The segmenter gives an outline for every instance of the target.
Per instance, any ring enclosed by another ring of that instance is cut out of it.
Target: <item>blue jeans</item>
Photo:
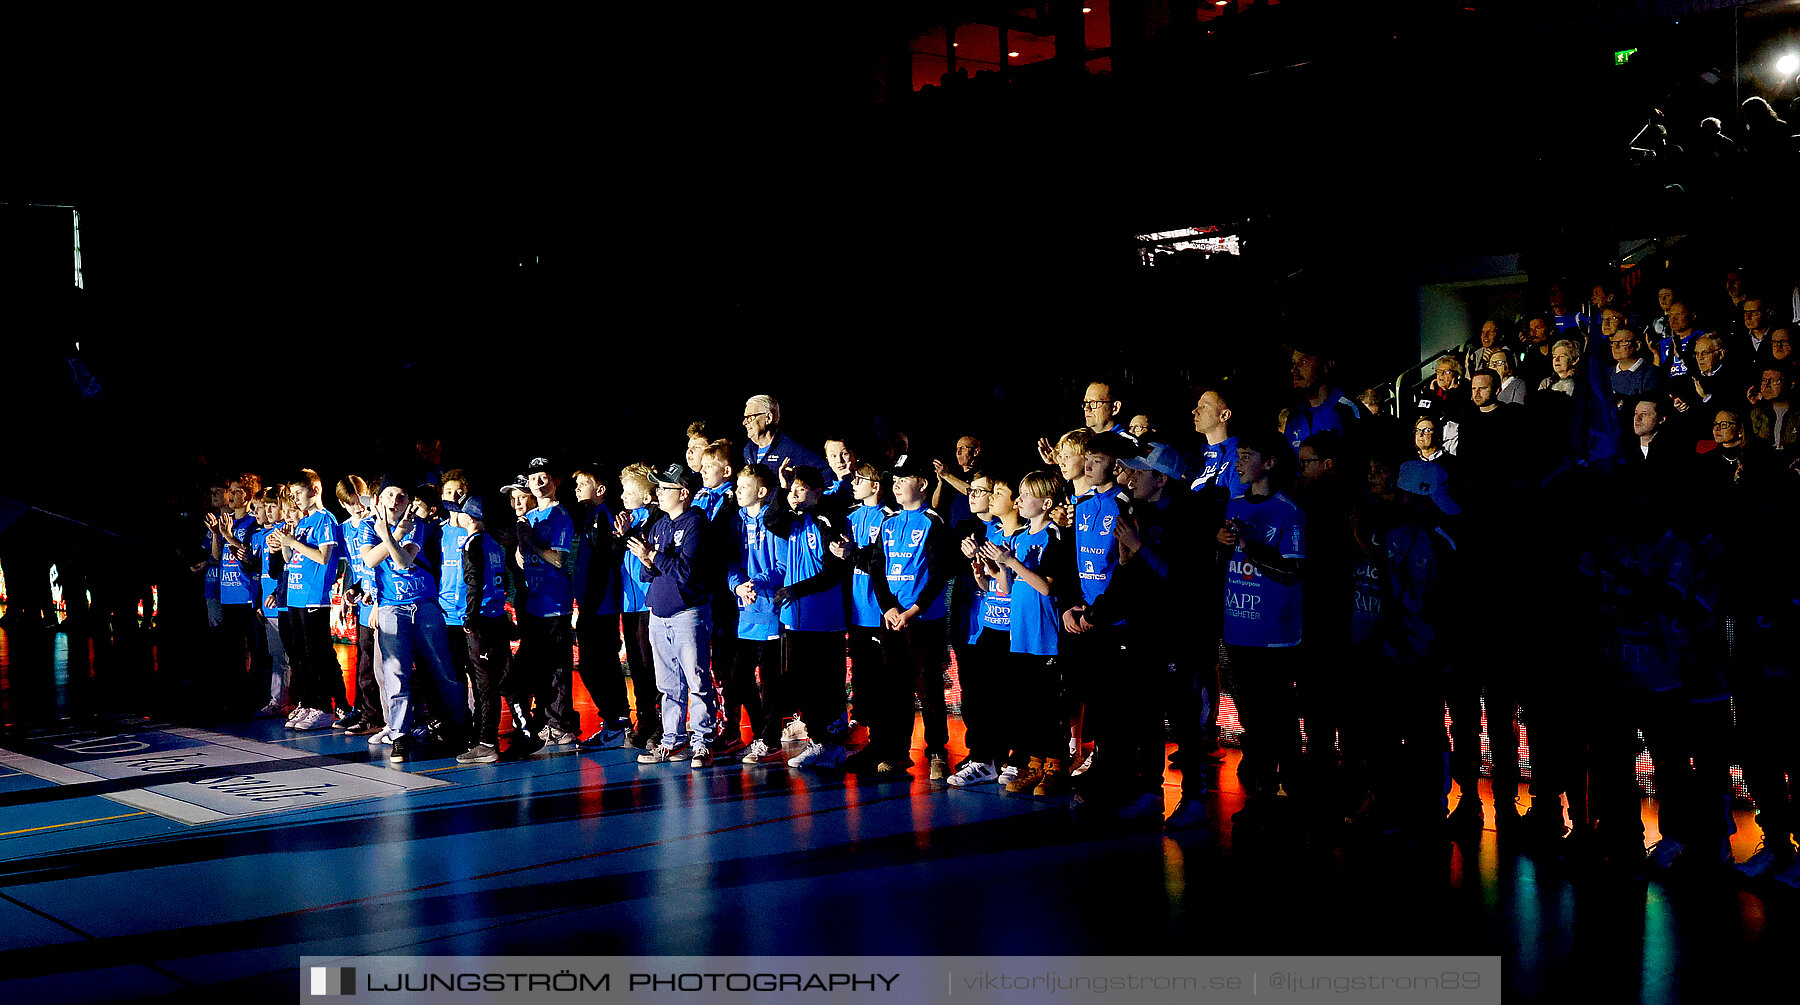
[[[694,739],[710,745],[714,736],[717,697],[709,667],[710,617],[706,607],[694,607],[666,619],[649,614],[649,628],[657,687],[660,692],[664,747],[677,748],[689,743],[690,706],[696,702],[699,707],[691,722]]]
[[[420,663],[430,674],[442,707],[433,710],[447,722],[461,726],[467,724],[469,717],[463,689],[449,652],[447,631],[441,610],[432,599],[405,605],[376,607],[375,617],[378,652],[388,705],[387,725],[396,736],[410,731],[414,725],[410,683],[415,650],[421,658]]]

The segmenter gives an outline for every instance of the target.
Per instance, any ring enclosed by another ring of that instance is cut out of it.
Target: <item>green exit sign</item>
[[[1624,65],[1629,62],[1635,53],[1639,51],[1636,47],[1630,49],[1615,51],[1614,56],[1614,65]]]

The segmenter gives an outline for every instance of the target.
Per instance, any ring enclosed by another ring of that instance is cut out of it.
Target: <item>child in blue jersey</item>
[[[781,686],[776,690],[781,706],[771,706],[771,728],[759,739],[774,754],[780,739],[778,708],[795,705],[809,728],[809,745],[787,763],[792,767],[835,768],[843,763],[849,726],[845,710],[843,683],[845,618],[843,588],[847,572],[843,518],[825,504],[825,477],[816,467],[788,465],[782,472],[787,489],[769,522],[772,533],[781,541],[778,556],[781,584],[772,598],[781,618]]]
[[[1001,562],[1025,527],[1016,503],[1014,483],[985,471],[975,475],[968,484],[968,506],[972,515],[984,520],[984,539],[964,538],[959,543],[963,555],[970,563],[973,585],[980,591],[974,602],[975,614],[960,676],[965,737],[969,752],[967,760],[945,780],[952,787],[1001,782],[1017,776],[1016,763],[1008,763],[1015,749],[1021,750],[1009,699],[1013,696],[1002,690],[1012,663],[1010,577]]]
[[[902,778],[913,762],[910,756],[914,697],[921,702],[927,758],[936,781],[949,774],[947,714],[943,686],[943,662],[946,649],[944,588],[949,577],[954,553],[941,519],[926,506],[932,474],[926,462],[908,459],[891,471],[892,488],[898,508],[881,523],[880,540],[857,553],[871,574],[871,582],[883,612],[882,652],[883,670],[878,680],[868,746],[845,764],[846,770],[873,770],[878,777]]]
[[[596,730],[582,740],[582,746],[596,750],[622,747],[630,730],[630,709],[623,670],[619,661],[620,641],[616,604],[605,615],[599,612],[609,598],[616,595],[618,566],[612,542],[613,513],[606,503],[606,488],[597,468],[589,467],[574,471],[576,508],[577,549],[572,580],[579,617],[574,631],[581,658],[577,660],[577,671],[599,711],[600,722]]]
[[[257,559],[261,570],[258,608],[265,625],[265,641],[271,658],[269,703],[256,714],[260,716],[290,716],[293,708],[289,701],[291,669],[281,637],[280,616],[285,607],[283,565],[280,550],[268,546],[269,531],[280,516],[279,492],[271,487],[252,505],[251,510],[259,523],[250,540],[250,551]]]
[[[343,727],[351,735],[377,735],[385,729],[386,703],[375,661],[375,637],[373,617],[378,595],[374,571],[359,561],[357,552],[372,515],[366,501],[369,494],[368,484],[358,475],[348,475],[336,484],[335,495],[348,514],[340,524],[340,539],[345,545],[344,560],[340,563],[343,579],[342,594],[348,607],[345,620],[353,623],[356,641],[354,721]]]
[[[737,642],[728,661],[715,653],[714,664],[728,666],[729,677],[723,682],[722,719],[727,737],[738,731],[740,712],[747,712],[754,739],[743,763],[757,763],[778,759],[784,712],[780,650],[780,619],[772,598],[783,583],[780,562],[781,541],[770,530],[767,519],[773,515],[774,473],[761,463],[746,466],[736,479],[736,514],[731,556],[725,581],[737,602],[735,637]]]
[[[653,471],[645,464],[632,464],[620,471],[621,512],[614,514],[605,557],[594,560],[610,563],[612,574],[606,595],[595,604],[594,616],[605,619],[605,624],[619,633],[614,638],[623,646],[637,723],[624,738],[625,747],[646,750],[657,745],[661,736],[660,695],[654,680],[654,663],[648,631],[647,585],[640,576],[641,562],[628,548],[629,540],[644,538],[663,514],[649,504],[653,501]]]
[[[853,703],[859,713],[864,710],[863,702],[869,700],[868,709],[873,710],[873,683],[880,671],[881,661],[880,641],[883,617],[869,569],[855,559],[856,552],[879,543],[881,524],[890,511],[883,503],[883,482],[879,471],[872,463],[860,462],[848,478],[853,505],[846,514],[847,557],[851,565],[845,601]]]
[[[858,466],[858,455],[843,435],[835,435],[825,439],[823,444],[827,469],[823,472],[826,477],[825,493],[828,500],[834,500],[840,510],[848,510],[854,503],[852,490],[855,470]]]
[[[1184,487],[1187,465],[1178,451],[1166,443],[1149,443],[1144,457],[1122,457],[1119,464],[1130,473],[1135,522],[1122,523],[1115,531],[1123,550],[1132,555],[1115,588],[1132,605],[1140,656],[1129,668],[1129,685],[1164,700],[1131,704],[1135,725],[1125,731],[1135,755],[1125,769],[1135,771],[1138,792],[1162,794],[1165,744],[1161,724],[1172,723],[1182,762],[1181,801],[1163,825],[1172,830],[1197,828],[1205,824],[1209,764],[1201,758],[1216,747],[1207,729],[1217,655],[1214,632],[1196,629],[1193,588],[1212,581],[1210,532],[1218,525],[1217,513],[1207,515],[1205,501]]]
[[[216,533],[213,524],[209,522],[201,539],[202,559],[190,567],[191,572],[203,574],[202,588],[208,627],[216,630],[221,626],[222,610],[219,597],[219,562],[213,548]],[[209,487],[209,502],[202,514],[203,520],[210,514],[214,520],[230,511],[225,505],[226,488],[223,482],[217,482]]]
[[[1005,548],[997,544],[982,556],[1003,569],[997,586],[1005,591],[1008,603],[1010,659],[998,689],[1008,698],[1015,754],[1027,760],[1015,777],[1001,782],[1010,794],[1029,792],[1042,796],[1060,795],[1066,787],[1069,717],[1058,666],[1060,611],[1057,589],[1068,580],[1074,565],[1071,540],[1051,521],[1051,511],[1064,500],[1064,483],[1057,473],[1038,471],[1019,481],[1016,508],[1024,523]]]
[[[566,509],[557,504],[558,487],[546,458],[538,457],[528,464],[526,479],[535,504],[514,524],[517,541],[515,560],[524,573],[528,594],[523,609],[519,611],[520,645],[516,658],[521,681],[527,681],[539,705],[528,718],[527,729],[547,744],[574,744],[579,742],[580,720],[572,699],[573,650],[572,621],[575,529]]]
[[[952,656],[953,674],[960,700],[960,712],[967,730],[972,724],[979,738],[980,724],[988,712],[981,691],[983,681],[977,680],[976,713],[970,719],[968,686],[964,680],[970,673],[970,667],[981,658],[972,651],[981,632],[981,615],[984,590],[977,585],[972,559],[975,552],[985,542],[990,515],[986,489],[979,495],[971,495],[972,484],[981,474],[980,470],[965,471],[958,466],[954,471],[963,475],[959,487],[947,490],[957,500],[956,517],[938,509],[936,501],[927,504],[944,519],[951,546],[953,569],[946,586],[946,631]],[[949,469],[940,460],[932,463],[937,485],[933,494],[934,500],[944,500],[944,476]],[[977,740],[964,737],[972,750]],[[958,764],[951,768],[951,775],[963,766]],[[978,678],[983,676],[978,668],[973,674]]]
[[[486,499],[478,495],[466,497],[460,507],[452,506],[450,525],[445,532],[446,552],[456,552],[456,561],[445,561],[444,578],[458,581],[450,606],[456,610],[466,651],[475,700],[472,746],[455,758],[460,763],[489,763],[499,759],[498,728],[501,694],[510,663],[510,638],[512,625],[507,616],[504,584],[505,550],[495,536],[486,532],[484,518]],[[542,748],[534,743],[517,744],[523,734],[516,734],[514,753],[526,754]]]
[[[694,504],[709,521],[710,547],[713,554],[727,556],[737,553],[738,526],[736,516],[738,504],[730,441],[721,439],[710,442],[699,452],[700,487]],[[735,701],[725,683],[735,670],[739,645],[737,620],[740,598],[720,579],[711,607],[711,660],[726,701]],[[720,721],[722,733],[713,740],[712,749],[716,756],[735,754],[745,748],[735,715]]]
[[[1134,748],[1137,738],[1130,732],[1136,708],[1128,703],[1145,699],[1122,681],[1135,656],[1129,605],[1107,594],[1113,589],[1119,566],[1124,557],[1117,534],[1120,525],[1134,519],[1130,496],[1116,480],[1117,458],[1139,454],[1140,446],[1125,433],[1107,432],[1095,436],[1087,443],[1081,478],[1075,482],[1073,537],[1075,554],[1074,583],[1079,592],[1072,591],[1062,618],[1066,635],[1061,648],[1075,683],[1076,698],[1083,701],[1082,732],[1095,738],[1095,759],[1103,758],[1102,749],[1111,745],[1121,757]],[[1160,792],[1153,801],[1135,789],[1136,771],[1131,764],[1118,764],[1114,770],[1085,773],[1080,781],[1088,795],[1116,805],[1118,815],[1129,820],[1162,819]]]
[[[330,632],[331,588],[337,576],[337,564],[341,549],[338,523],[322,506],[322,485],[316,472],[305,470],[286,484],[296,518],[290,527],[275,527],[268,536],[271,544],[281,548],[286,566],[287,606],[294,628],[289,639],[289,658],[295,669],[295,701],[311,714],[294,717],[289,726],[299,729],[327,728],[350,713]],[[331,713],[334,706],[343,710],[337,715]]]
[[[1301,641],[1300,572],[1305,553],[1305,525],[1301,510],[1275,487],[1292,470],[1292,453],[1281,434],[1255,429],[1240,435],[1238,471],[1247,491],[1227,504],[1226,521],[1215,536],[1227,565],[1223,596],[1224,614],[1223,634],[1243,731],[1244,756],[1238,772],[1253,803],[1276,793],[1282,768],[1298,769],[1301,744],[1293,684],[1297,677],[1297,648]]]
[[[721,509],[733,498],[736,488],[733,472],[731,444],[726,440],[718,440],[710,443],[701,451],[698,471],[701,481],[701,487],[696,495],[694,505],[710,520],[716,519]]]
[[[417,655],[441,707],[436,710],[447,723],[446,731],[465,731],[469,716],[449,653],[447,632],[436,597],[438,591],[433,570],[419,563],[423,530],[411,514],[407,492],[392,481],[384,485],[374,514],[365,531],[358,554],[363,564],[376,571],[381,596],[375,619],[388,707],[386,734],[391,744],[387,759],[404,763],[414,755],[415,706],[412,699],[413,657]]]
[[[225,502],[228,512],[222,517],[208,513],[207,518],[212,554],[219,568],[223,673],[219,688],[209,699],[222,709],[233,707],[244,682],[244,674],[260,660],[258,654],[264,651],[265,628],[261,616],[254,608],[253,585],[244,565],[249,558],[248,539],[257,522],[248,512],[250,479],[245,475],[227,481]]]

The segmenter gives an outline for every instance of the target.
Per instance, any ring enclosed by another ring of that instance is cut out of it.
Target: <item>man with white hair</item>
[[[760,463],[777,472],[790,462],[795,466],[810,466],[823,470],[827,466],[825,460],[813,451],[803,446],[780,428],[781,408],[779,402],[770,395],[760,394],[746,400],[742,421],[748,438],[743,451],[743,466]]]

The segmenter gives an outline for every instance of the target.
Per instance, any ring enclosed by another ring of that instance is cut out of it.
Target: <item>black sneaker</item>
[[[366,717],[361,711],[353,709],[336,720],[332,724],[332,728],[342,730],[348,730],[362,723]]]
[[[411,757],[414,740],[409,734],[400,734],[395,737],[389,749],[388,758],[389,762],[405,762]]]

